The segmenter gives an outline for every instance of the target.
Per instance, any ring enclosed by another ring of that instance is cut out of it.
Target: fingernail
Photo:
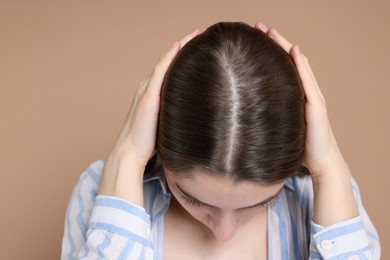
[[[279,31],[274,28],[272,28],[273,33],[277,35],[278,36],[280,36],[280,33],[278,32]]]
[[[267,25],[266,27],[263,23],[258,23],[258,25],[259,29],[264,30],[262,31],[266,32],[268,28],[267,29]]]

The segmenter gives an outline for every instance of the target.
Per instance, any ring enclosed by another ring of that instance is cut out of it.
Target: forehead
[[[221,208],[229,208],[233,209],[242,208],[261,202],[278,193],[282,187],[284,183],[280,183],[272,185],[265,186],[255,182],[249,181],[235,182],[230,179],[203,171],[199,171],[194,172],[188,177],[182,178],[165,169],[166,177],[167,181],[171,187],[177,185],[187,193],[204,203],[217,206]]]

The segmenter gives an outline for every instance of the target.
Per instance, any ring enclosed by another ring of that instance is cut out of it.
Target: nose
[[[239,218],[233,213],[217,213],[219,214],[215,214],[211,217],[212,221],[211,229],[216,239],[221,242],[227,242],[233,238],[237,230],[238,222]]]

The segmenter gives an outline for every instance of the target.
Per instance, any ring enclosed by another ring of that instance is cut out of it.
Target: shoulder
[[[311,177],[308,175],[295,175],[286,180],[284,187],[287,196],[296,200],[301,204],[303,203],[309,206],[308,203],[312,201],[313,195],[313,189]]]
[[[287,252],[293,252],[297,255],[295,259],[307,259],[303,256],[308,256],[308,249],[310,242],[310,236],[312,215],[313,195],[313,191],[311,183],[311,177],[307,175],[305,176],[293,176],[287,179],[281,191],[272,204],[269,211],[269,232],[275,234],[271,237],[270,244],[270,248],[277,254],[276,252],[286,253]],[[288,258],[288,255],[283,256],[281,254],[278,258]]]
[[[284,187],[282,191],[278,197],[279,201],[279,206],[277,210],[279,215],[283,213],[286,215],[293,225],[291,227],[295,226],[295,228],[299,226],[301,230],[306,230],[306,235],[309,234],[312,217],[314,196],[311,178],[309,175],[300,176],[296,175],[289,178],[285,183]]]
[[[288,215],[288,219],[299,221],[298,220],[308,223],[310,223],[312,215],[313,201],[313,189],[310,175],[305,176],[293,176],[287,179],[281,191],[275,200],[275,206],[274,208],[278,215]]]
[[[74,188],[72,195],[72,197],[76,196],[80,198],[79,199],[86,196],[94,199],[96,196],[104,166],[104,161],[102,160],[97,160],[89,165],[82,173],[80,176],[78,181]]]
[[[100,182],[101,177],[103,170],[105,162],[104,160],[97,160],[90,164],[87,168],[81,175],[80,177],[80,181],[86,180],[87,179],[92,181],[98,185]]]

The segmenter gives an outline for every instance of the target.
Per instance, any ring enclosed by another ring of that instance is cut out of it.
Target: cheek
[[[266,208],[250,208],[252,209],[247,209],[240,211],[239,216],[240,214],[240,222],[244,223],[249,221],[254,218],[256,218],[263,214],[266,214],[267,211]]]

